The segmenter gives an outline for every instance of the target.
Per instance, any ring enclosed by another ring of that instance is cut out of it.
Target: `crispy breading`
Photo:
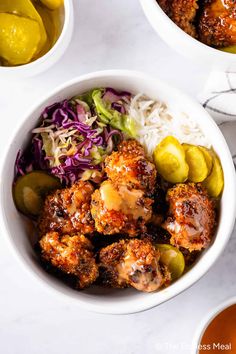
[[[91,215],[90,208],[91,196],[94,190],[93,186],[88,182],[78,181],[72,187],[59,190],[57,190],[46,197],[42,212],[38,223],[40,232],[40,234],[44,234],[50,231],[57,231],[64,234],[70,234],[78,232],[83,234],[92,233],[94,230],[94,222]]]
[[[161,286],[170,281],[170,275],[166,268],[161,267],[158,261],[160,256],[159,251],[155,249],[151,242],[137,239],[132,239],[130,240],[122,240],[112,244],[100,250],[99,254],[99,258],[100,280],[104,286],[116,287],[120,288],[130,286],[135,288],[138,290],[146,292],[153,292],[160,288]]]
[[[187,249],[191,252],[194,251],[198,251],[208,246],[212,238],[214,229],[216,222],[216,217],[214,207],[214,203],[208,196],[207,191],[199,184],[190,183],[186,184],[179,184],[170,189],[167,194],[167,201],[169,204],[168,218],[163,225],[171,235],[170,243],[177,247],[182,247]]]
[[[156,178],[156,169],[154,165],[146,159],[143,147],[136,140],[128,140],[121,143],[118,147],[118,151],[113,153],[105,159],[105,170],[109,179],[101,184],[100,188],[94,192],[92,196],[91,211],[93,217],[95,221],[95,226],[97,231],[106,235],[111,234],[123,233],[133,237],[146,230],[145,224],[151,219],[152,213],[153,196],[155,190]]]
[[[144,192],[140,190],[130,190],[124,186],[120,186],[115,188],[109,179],[101,184],[100,188],[95,191],[92,196],[91,209],[91,214],[95,221],[95,226],[97,231],[106,235],[121,233],[127,234],[132,237],[137,235],[146,230],[145,224],[151,219],[152,213],[152,208],[153,200],[144,196]]]
[[[72,275],[76,277],[76,286],[78,289],[82,289],[92,284],[98,276],[98,267],[95,262],[95,259],[93,255],[93,247],[90,241],[83,235],[65,235],[61,236],[58,232],[49,232],[41,238],[39,242],[40,248],[40,255],[42,259],[58,269],[67,276]]]
[[[195,24],[195,21],[198,7],[197,0],[158,0],[159,5],[161,6],[163,10],[173,21],[176,25],[177,25],[187,33],[193,37],[196,37],[197,35]]]
[[[105,171],[109,179],[116,185],[124,185],[130,188],[135,189],[145,190],[145,192],[151,194],[154,192],[156,180],[156,169],[153,163],[152,163],[145,157],[145,153],[143,148],[136,140],[132,140],[123,141],[118,147],[118,151],[114,152],[105,159]]]
[[[198,29],[199,35],[200,40],[208,45],[220,48],[236,44],[236,4],[235,0],[204,0],[203,3],[203,9],[201,12]]]
[[[164,12],[170,17],[171,5],[171,4],[170,0],[157,0],[158,3]]]

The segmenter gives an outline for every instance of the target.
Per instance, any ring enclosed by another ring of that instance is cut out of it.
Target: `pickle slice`
[[[215,198],[219,196],[221,193],[223,189],[224,185],[224,177],[222,168],[221,163],[219,159],[215,153],[213,151],[213,165],[211,173],[203,183],[203,185],[207,190],[210,196]]]
[[[209,176],[212,170],[213,164],[213,159],[211,151],[205,147],[201,146],[198,146],[198,148],[202,151],[203,155],[204,155],[208,170],[208,174]]]
[[[188,181],[195,182],[195,183],[204,181],[208,175],[208,169],[206,161],[203,152],[196,146],[195,145],[183,144],[183,145],[185,152],[186,161],[189,167]]]
[[[43,4],[51,10],[55,10],[59,8],[63,5],[64,1],[65,0],[40,0]]]
[[[38,53],[42,50],[46,43],[47,39],[47,34],[42,20],[39,14],[35,8],[31,0],[3,0],[5,1],[0,1],[0,13],[5,13],[17,15],[21,17],[25,17],[34,20],[39,24],[40,30],[40,40],[38,44],[37,53]],[[34,32],[29,29],[28,34],[34,37]]]
[[[156,247],[160,252],[161,253],[160,258],[160,262],[165,265],[166,265],[171,274],[172,281],[173,280],[175,280],[181,276],[185,268],[185,261],[182,252],[175,247],[171,245],[167,244],[157,244]]]
[[[220,48],[220,50],[226,52],[234,54],[236,54],[236,45],[231,45],[231,46]]]
[[[158,173],[166,180],[172,183],[180,183],[186,181],[188,177],[189,168],[186,162],[185,157],[185,153],[184,149],[177,139],[172,136],[169,136],[164,139],[161,142],[155,149],[153,155],[154,162],[157,168]]]
[[[61,32],[61,24],[59,10],[57,11],[52,11],[50,10],[41,3],[37,1],[34,5],[36,10],[37,10],[42,19],[45,28],[47,33],[47,41],[45,45],[44,44],[43,52],[39,53],[42,55],[45,51],[45,53],[49,51],[55,43],[57,40]]]
[[[18,15],[4,13],[0,13],[0,56],[10,64],[8,65],[17,65],[24,64],[30,62],[32,58],[36,52],[41,38],[39,24],[35,21],[31,19],[17,16]]]
[[[42,207],[45,195],[52,190],[56,189],[61,188],[60,180],[55,177],[51,176],[44,172],[40,171],[34,171],[18,178],[13,188],[13,196],[17,209],[23,213],[27,215],[31,215],[35,216],[39,215]]]

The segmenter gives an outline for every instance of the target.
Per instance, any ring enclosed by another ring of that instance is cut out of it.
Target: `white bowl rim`
[[[227,299],[219,304],[206,314],[204,318],[202,320],[196,332],[195,333],[194,338],[192,344],[192,349],[191,353],[194,354],[198,354],[198,346],[200,343],[204,333],[207,328],[217,315],[218,315],[225,310],[231,306],[236,304],[236,296],[234,296]]]
[[[127,314],[140,312],[154,307],[176,296],[197,282],[203,275],[207,273],[223,251],[228,242],[232,232],[234,224],[236,209],[236,198],[234,198],[229,214],[231,213],[230,221],[227,225],[226,235],[223,244],[218,245],[217,249],[214,248],[214,253],[211,252],[211,257],[206,258],[204,264],[197,264],[188,272],[180,278],[181,279],[165,289],[161,290],[165,295],[165,300],[157,300],[155,296],[139,303],[136,301],[123,303],[120,305],[109,304],[105,305],[101,304],[92,304],[78,298],[65,294],[56,288],[53,283],[45,281],[37,272],[31,271],[27,263],[21,255],[14,242],[12,242],[8,236],[10,232],[6,218],[6,214],[1,199],[3,194],[1,191],[4,183],[0,182],[0,225],[3,230],[4,237],[13,252],[20,263],[32,277],[42,284],[52,294],[56,294],[65,300],[69,298],[74,303],[90,311],[107,314]],[[35,111],[51,97],[61,92],[74,84],[78,84],[84,81],[98,78],[117,77],[123,76],[128,79],[137,78],[144,80],[154,80],[151,76],[138,71],[122,70],[107,70],[89,73],[72,79],[60,85],[40,99],[40,101],[28,110],[25,115],[25,119],[20,122],[13,132],[9,141],[14,141],[14,138],[23,125]],[[236,195],[235,172],[230,152],[226,142],[221,132],[216,124],[210,116],[200,104],[190,97],[179,90],[154,77],[156,82],[168,89],[173,94],[184,96],[194,106],[201,110],[206,117],[221,137],[226,153],[225,157],[229,162],[231,170],[231,189],[232,195]],[[4,166],[8,164],[7,157],[10,150],[10,144],[3,153],[4,158],[1,168],[0,181],[4,180]],[[210,253],[212,246],[206,251]],[[181,284],[184,277],[185,285]]]
[[[223,60],[227,58],[232,60],[234,55],[236,61],[236,54],[234,53],[225,52],[215,48],[211,47],[192,37],[183,30],[172,20],[171,20],[158,3],[157,0],[140,0],[141,6],[145,9],[147,2],[151,5],[154,12],[157,11],[160,16],[165,17],[165,18],[172,30],[176,32],[176,31],[185,38],[186,43],[188,42],[189,44],[194,45],[200,49],[205,51],[206,54],[211,54],[215,56],[218,56],[219,59]]]
[[[36,66],[38,66],[47,61],[48,57],[50,57],[54,55],[58,48],[63,42],[66,36],[71,21],[73,21],[73,5],[72,0],[64,0],[64,4],[65,14],[63,26],[61,33],[58,38],[57,40],[47,53],[35,60],[29,63],[20,65],[12,66],[0,66],[0,72],[2,71],[5,75],[8,71],[20,73],[21,71],[30,70]]]

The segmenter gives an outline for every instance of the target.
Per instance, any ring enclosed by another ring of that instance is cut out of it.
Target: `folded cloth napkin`
[[[213,71],[210,75],[208,79],[205,87],[203,91],[198,98],[203,106],[215,120],[225,137],[227,141],[232,154],[235,166],[236,168],[236,73],[222,72]]]

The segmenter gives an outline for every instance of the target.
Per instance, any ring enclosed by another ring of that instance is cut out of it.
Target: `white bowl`
[[[199,352],[198,348],[201,342],[203,336],[207,328],[217,315],[219,314],[229,307],[235,304],[236,304],[236,296],[226,300],[222,303],[220,304],[207,314],[200,324],[194,336],[193,342],[192,343],[191,354],[198,354]]]
[[[22,65],[16,66],[6,67],[0,66],[0,77],[7,79],[20,79],[34,76],[39,74],[48,69],[56,63],[62,56],[66,50],[71,40],[74,24],[74,13],[73,0],[64,0],[64,6],[61,11],[62,30],[60,35],[57,41],[51,49],[44,55],[38,59],[30,63]]]
[[[0,199],[3,233],[20,261],[28,271],[49,289],[54,290],[54,296],[63,295],[71,303],[80,305],[89,310],[105,313],[124,314],[145,310],[155,306],[175,296],[193,284],[205,274],[220,255],[228,241],[233,227],[235,215],[236,199],[235,171],[229,150],[224,138],[216,124],[202,106],[181,92],[156,79],[137,72],[127,71],[114,71],[95,72],[82,76],[64,84],[49,94],[30,110],[11,139],[6,154],[1,173]],[[21,214],[16,209],[12,197],[12,187],[14,163],[18,150],[25,147],[30,137],[31,130],[37,125],[40,114],[45,107],[55,102],[86,91],[92,88],[107,86],[129,91],[135,93],[142,92],[154,98],[164,101],[173,109],[178,112],[184,112],[197,121],[208,138],[221,159],[226,181],[221,203],[221,209],[219,219],[219,223],[214,242],[202,255],[194,267],[177,281],[167,288],[155,293],[142,293],[133,289],[119,290],[109,290],[96,287],[82,291],[76,291],[70,288],[57,279],[46,273],[40,266],[30,242],[30,230]]]
[[[193,38],[187,34],[174,23],[164,12],[158,4],[156,0],[140,0],[142,7],[147,18],[154,29],[159,35],[168,45],[181,54],[193,60],[198,63],[213,69],[216,69],[232,71],[236,70],[236,54],[228,53],[210,47]]]

